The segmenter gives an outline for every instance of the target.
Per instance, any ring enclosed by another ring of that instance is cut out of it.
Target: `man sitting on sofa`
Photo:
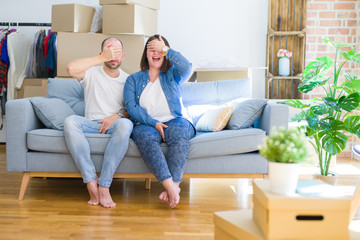
[[[123,92],[124,84],[128,75],[119,68],[124,57],[122,46],[122,42],[116,38],[107,38],[102,42],[100,55],[88,58],[77,59],[68,64],[67,70],[70,75],[78,80],[84,86],[85,104],[85,117],[73,115],[65,119],[64,124],[64,134],[66,144],[74,160],[77,167],[81,172],[84,183],[86,183],[90,198],[87,204],[94,205],[101,205],[107,208],[115,207],[116,203],[112,200],[109,189],[112,182],[113,176],[118,166],[126,153],[128,148],[129,138],[133,128],[133,124],[128,118],[129,116],[125,108],[123,97]],[[84,133],[89,133],[112,134],[105,151],[100,177],[98,179],[94,164],[90,156],[90,147]],[[95,66],[101,64],[101,66]]]

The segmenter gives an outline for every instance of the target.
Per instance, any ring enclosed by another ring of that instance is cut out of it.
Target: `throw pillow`
[[[266,99],[261,99],[255,98],[257,99],[251,99],[245,100],[241,102],[234,103],[234,110],[232,115],[227,125],[228,130],[229,129],[236,130],[238,129],[247,128],[254,124],[256,121],[261,115],[266,104],[268,100]]]
[[[47,92],[46,97],[51,98],[57,98],[62,100],[70,106],[77,115],[84,116],[85,109],[84,96],[84,90],[82,85],[76,79],[50,78],[49,77],[47,85]]]
[[[201,132],[206,131],[220,131],[225,127],[229,120],[231,116],[233,109],[232,105],[229,107],[223,107],[207,111],[202,116],[199,120],[196,125],[196,130]]]
[[[59,130],[63,130],[63,123],[66,118],[71,115],[75,115],[75,113],[70,106],[66,104],[63,100],[56,98],[34,97],[29,99],[36,114],[42,123],[48,128]]]

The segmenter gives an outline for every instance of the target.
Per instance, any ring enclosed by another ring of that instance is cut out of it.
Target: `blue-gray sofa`
[[[75,79],[49,79],[47,85],[47,97],[43,97],[9,100],[6,105],[6,124],[7,128],[6,149],[7,171],[12,172],[23,172],[23,177],[19,195],[19,200],[23,199],[29,180],[33,177],[81,177],[66,146],[62,131],[44,126],[44,119],[39,119],[41,112],[34,104],[36,99],[38,103],[45,99],[60,99],[67,104],[75,114],[84,115],[83,88]],[[274,126],[281,126],[287,128],[288,120],[288,106],[272,103],[264,103],[257,109],[252,109],[256,104],[250,103],[234,108],[233,115],[245,112],[251,114],[250,118],[245,116],[247,120],[256,115],[257,119],[253,119],[250,126],[239,129],[231,129],[226,129],[216,132],[200,132],[191,140],[189,156],[185,171],[184,178],[200,178],[204,177],[223,178],[262,178],[267,174],[268,168],[267,162],[258,152],[258,147]],[[194,120],[195,124],[209,109],[226,104],[233,104],[238,100],[251,98],[251,79],[242,79],[201,83],[189,82],[182,84],[184,108]],[[150,180],[153,176],[143,161],[135,143],[131,139],[126,156],[121,162],[114,177],[119,178],[146,178],[146,188],[150,188]],[[109,139],[109,135],[103,134],[86,134],[91,148],[91,155],[98,171],[100,171],[104,151]],[[60,117],[64,111],[59,106],[55,105],[42,111],[44,115],[55,111],[55,118]],[[166,153],[166,145],[162,144],[163,149]],[[236,119],[230,119],[234,124]],[[244,115],[239,117],[244,119]]]

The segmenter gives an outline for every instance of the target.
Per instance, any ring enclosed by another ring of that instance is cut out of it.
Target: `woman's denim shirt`
[[[190,73],[192,68],[192,64],[178,52],[170,48],[166,57],[172,64],[171,68],[166,72],[159,72],[159,76],[160,82],[171,112],[176,117],[183,117],[182,110],[182,97],[181,99],[182,91],[180,85],[186,80]],[[139,104],[141,94],[150,80],[148,70],[144,71],[140,71],[130,75],[127,79],[124,88],[124,99],[127,110],[133,120],[135,120],[135,124],[140,123],[154,127],[158,121],[158,120],[152,118]]]

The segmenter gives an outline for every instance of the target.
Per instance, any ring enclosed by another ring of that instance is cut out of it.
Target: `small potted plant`
[[[289,76],[290,74],[290,59],[288,59],[292,56],[292,52],[289,51],[285,49],[279,49],[278,54],[277,52],[277,56],[279,59],[279,65],[278,63],[279,69],[278,68],[279,74],[279,76]]]
[[[299,170],[299,163],[305,161],[309,155],[305,135],[297,129],[288,129],[280,128],[273,130],[271,135],[266,137],[264,145],[260,146],[260,154],[269,161],[269,175],[271,187],[271,191],[277,193],[288,195],[294,194],[297,185]]]

